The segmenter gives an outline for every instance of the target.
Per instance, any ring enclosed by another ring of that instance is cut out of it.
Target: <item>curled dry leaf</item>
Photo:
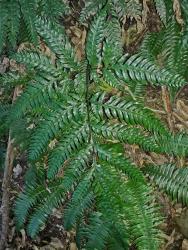
[[[183,26],[184,22],[182,17],[180,4],[179,0],[174,0],[173,5],[173,9],[175,13],[175,16],[178,23],[182,26]]]
[[[184,102],[183,100],[177,100],[176,107],[178,114],[186,121],[188,121],[188,107]]]
[[[78,250],[78,249],[75,243],[70,243],[70,250]]]
[[[182,243],[182,250],[188,250],[188,240],[186,239],[184,239]]]

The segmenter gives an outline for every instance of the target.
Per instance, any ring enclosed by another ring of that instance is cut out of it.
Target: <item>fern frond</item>
[[[20,22],[20,7],[18,2],[14,0],[11,0],[8,4],[8,13],[9,17],[8,28],[8,39],[13,48],[15,48],[17,40],[18,32],[19,34]]]
[[[94,14],[96,13],[100,10],[103,5],[105,1],[103,0],[102,1],[100,0],[93,1],[89,0],[85,0],[85,5],[82,9],[80,14],[80,18],[79,18],[82,23],[88,19],[94,12]]]
[[[41,226],[43,226],[46,221],[48,218],[49,214],[51,214],[53,209],[58,207],[61,204],[65,194],[64,193],[62,188],[61,185],[57,185],[59,186],[55,187],[55,191],[49,194],[49,190],[44,203],[38,207],[37,207],[35,212],[33,213],[32,217],[29,222],[28,227],[27,227],[29,235],[33,238],[34,238],[39,231]]]
[[[170,155],[174,155],[184,157],[188,155],[188,139],[187,134],[183,133],[176,133],[178,134],[167,136],[168,137],[163,136],[158,138],[157,140],[159,145],[160,145],[164,148],[164,152],[168,153]]]
[[[142,10],[140,2],[137,0],[112,0],[112,2],[119,17],[120,18],[127,16],[128,17],[135,18],[137,20],[141,16],[141,12]]]
[[[68,1],[60,0],[44,0],[46,1],[40,0],[39,3],[39,10],[41,11],[41,15],[49,18],[50,20],[55,21],[57,20],[57,16],[62,16],[63,14],[67,14],[70,10],[69,6],[68,5]]]
[[[160,152],[160,149],[155,140],[155,138],[150,137],[145,131],[140,128],[136,127],[126,126],[128,125],[118,124],[119,123],[113,124],[104,123],[102,124],[100,123],[94,126],[93,125],[93,129],[96,134],[101,135],[105,138],[108,139],[112,139],[117,140],[117,139],[121,142],[127,143],[130,144],[136,144],[140,146],[145,150],[148,151],[156,152]]]
[[[36,77],[36,81],[37,79],[39,83],[37,85],[35,81],[31,82],[29,86],[26,88],[25,92],[21,96],[17,98],[15,105],[13,107],[10,112],[9,119],[7,120],[12,121],[18,119],[23,116],[25,112],[29,111],[32,107],[34,109],[38,107],[44,106],[50,102],[55,93],[54,89],[50,86],[49,82],[44,79],[40,77]]]
[[[160,242],[160,231],[156,227],[161,221],[160,217],[158,214],[158,209],[154,203],[152,203],[151,189],[141,182],[136,182],[133,180],[126,182],[122,175],[118,176],[114,167],[107,165],[103,163],[102,174],[98,180],[99,184],[104,191],[99,207],[101,206],[102,211],[106,211],[104,215],[112,214],[112,210],[117,212],[110,216],[115,216],[117,220],[121,220],[124,225],[124,231],[126,226],[129,228],[130,236],[134,241],[140,250],[145,249],[158,249]],[[118,178],[123,179],[125,183],[118,182]],[[126,220],[123,216],[124,213],[129,215]],[[111,183],[111,186],[107,185],[107,183]],[[122,192],[122,190],[126,190],[126,193]],[[146,204],[150,204],[146,209]],[[110,174],[106,174],[109,170]],[[124,211],[123,214],[119,211]],[[123,199],[117,198],[122,197]],[[156,216],[155,218],[154,213]],[[155,225],[155,227],[152,226]]]
[[[43,72],[52,74],[56,76],[58,75],[56,67],[52,64],[52,61],[48,57],[43,55],[36,52],[20,52],[22,53],[17,53],[17,54],[13,56],[13,60],[14,59],[19,63],[26,65],[29,69],[35,69],[39,71],[43,71]]]
[[[186,80],[179,74],[177,73],[170,73],[172,72],[165,68],[161,68],[153,63],[150,59],[144,57],[141,55],[137,54],[132,56],[126,60],[125,64],[121,65],[117,64],[113,68],[118,76],[125,81],[129,81],[129,79],[136,81],[145,82],[158,85],[163,85],[174,86],[179,87],[185,85]]]
[[[165,128],[161,123],[147,108],[143,108],[142,105],[137,102],[131,101],[127,101],[119,97],[115,96],[108,98],[105,93],[97,93],[91,98],[93,112],[96,116],[100,117],[101,120],[105,118],[106,117],[109,119],[117,119],[122,122],[125,122],[130,125],[140,125],[142,126],[149,131],[159,133],[165,133],[166,129]]]
[[[63,137],[60,141],[55,149],[53,149],[49,157],[48,166],[48,177],[50,178],[54,177],[58,170],[66,159],[69,159],[73,153],[74,153],[78,150],[87,142],[88,134],[88,127],[87,125],[83,125],[81,126],[77,126],[74,128],[72,128],[70,132],[63,136]]]
[[[59,131],[63,129],[64,125],[68,125],[70,122],[77,121],[80,119],[80,114],[85,112],[84,111],[84,105],[82,104],[78,106],[71,106],[66,109],[64,109],[60,107],[59,110],[56,110],[56,114],[52,113],[48,113],[48,114],[45,119],[36,130],[34,134],[31,139],[31,144],[29,152],[29,159],[33,161],[37,159],[42,152],[44,152],[44,148],[46,148],[49,142],[56,136],[57,136]]]
[[[106,29],[106,41],[103,45],[103,56],[102,54],[103,61],[106,67],[115,62],[121,57],[123,53],[122,46],[121,29],[119,21],[114,12],[113,10],[112,12],[113,16],[109,18]]]
[[[155,5],[158,15],[159,13],[160,18],[164,24],[165,26],[167,22],[167,16],[166,9],[165,0],[154,0]]]
[[[39,34],[44,40],[47,44],[50,49],[56,54],[59,60],[63,67],[73,70],[77,70],[78,68],[78,63],[75,55],[74,50],[69,42],[67,37],[63,28],[57,25],[54,26],[53,23],[50,22],[43,18],[38,17],[35,22],[36,28]]]
[[[156,228],[161,222],[161,218],[159,215],[158,208],[155,203],[151,202],[153,198],[151,194],[151,189],[148,187],[143,185],[139,185],[139,183],[129,181],[127,185],[128,194],[126,198],[127,202],[125,209],[129,215],[129,219],[128,223],[130,227],[130,232],[133,236],[133,242],[137,245],[139,250],[146,249],[159,249],[161,242],[161,238],[160,231]],[[146,204],[151,204],[147,207],[146,209]],[[156,216],[153,215],[156,214]],[[137,221],[137,223],[134,222]]]
[[[94,67],[98,65],[99,61],[100,54],[101,48],[101,43],[104,37],[104,27],[106,17],[106,13],[105,10],[102,10],[94,20],[90,28],[87,38],[86,48],[86,52],[87,58],[91,66]]]
[[[32,69],[34,76],[32,81],[26,82],[26,88],[16,102],[11,112],[10,117],[18,119],[26,119],[34,125],[29,145],[29,161],[38,165],[44,164],[45,173],[39,182],[34,179],[25,190],[17,204],[18,209],[24,208],[21,221],[21,227],[27,220],[29,236],[35,236],[54,209],[62,204],[66,206],[64,224],[69,229],[74,228],[79,229],[80,249],[109,249],[117,246],[121,249],[128,249],[128,245],[134,244],[138,250],[158,250],[160,242],[160,231],[157,227],[161,220],[151,189],[140,169],[125,156],[123,143],[139,145],[143,150],[174,155],[186,156],[188,152],[186,143],[187,137],[180,134],[172,135],[161,121],[154,114],[151,110],[138,101],[135,93],[139,92],[139,88],[149,83],[172,86],[181,86],[185,84],[184,77],[164,64],[170,57],[168,53],[164,54],[164,45],[158,41],[154,49],[153,47],[155,35],[151,36],[145,44],[141,53],[131,56],[122,56],[122,48],[120,38],[115,39],[114,33],[119,32],[119,20],[112,9],[113,4],[110,0],[101,8],[88,29],[85,58],[79,62],[75,60],[75,53],[65,33],[60,27],[42,18],[36,18],[35,24],[38,34],[54,53],[56,60],[52,65],[51,60],[37,52],[24,52],[15,56],[19,62],[26,64]],[[135,5],[136,1],[126,1],[124,6]],[[162,64],[159,63],[158,55],[163,55]],[[165,30],[160,35],[165,40]],[[151,43],[148,47],[149,55],[146,55],[147,45]],[[117,231],[121,239],[118,243]],[[115,1],[118,7],[121,1]],[[98,235],[99,227],[102,232]],[[21,215],[17,212],[17,217]]]
[[[89,173],[78,185],[75,189],[72,197],[66,209],[65,208],[64,221],[64,225],[66,229],[70,230],[75,224],[80,217],[82,217],[83,214],[85,210],[89,209],[92,205],[94,200],[94,194],[90,191],[90,187],[92,182],[91,177],[93,176]]]
[[[174,165],[170,164],[165,164],[167,165],[155,166],[149,166],[144,168],[144,172],[149,175],[152,181],[153,181],[158,185],[161,190],[165,191],[168,195],[172,197],[172,199],[182,203],[187,206],[188,202],[188,198],[187,197],[188,189],[187,185],[188,181],[188,168],[186,167],[182,168],[178,168]]]
[[[7,27],[6,27],[8,20],[8,9],[5,1],[1,1],[0,4],[0,11],[1,9],[0,18],[0,52],[1,52],[4,46],[5,40],[6,42],[6,37],[5,32]]]
[[[83,233],[87,239],[86,245],[86,249],[93,249],[95,248],[101,250],[101,249],[105,249],[106,244],[106,240],[109,236],[109,231],[108,227],[107,222],[102,219],[102,214],[96,212],[92,214],[89,219],[89,225],[85,228]],[[100,235],[99,233],[100,231]]]
[[[24,21],[26,25],[27,33],[27,35],[32,43],[36,45],[37,43],[38,45],[38,38],[34,23],[34,22],[36,15],[36,1],[30,0],[18,0],[20,1],[21,9],[23,16]]]
[[[45,197],[48,191],[44,188],[46,187],[39,185],[41,186],[28,186],[25,190],[25,192],[21,193],[18,198],[15,205],[15,214],[17,219],[16,222],[18,228],[24,227],[23,226],[24,224],[27,216],[28,216],[30,208],[32,208],[40,199]]]

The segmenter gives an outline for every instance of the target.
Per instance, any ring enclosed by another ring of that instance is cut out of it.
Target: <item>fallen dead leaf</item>
[[[78,249],[75,243],[70,243],[70,250],[78,250]]]
[[[54,249],[59,250],[60,250],[64,249],[64,245],[62,243],[60,239],[56,238],[51,238],[50,247],[51,245]]]
[[[188,250],[188,240],[186,239],[184,239],[182,243],[182,250]]]
[[[16,178],[22,173],[22,168],[20,164],[17,164],[13,169],[13,177]]]
[[[188,121],[188,107],[184,102],[183,100],[177,100],[176,107],[178,114],[186,121]]]
[[[184,22],[182,17],[180,4],[179,0],[174,0],[173,5],[173,9],[175,13],[175,16],[178,23],[182,26],[183,26]]]

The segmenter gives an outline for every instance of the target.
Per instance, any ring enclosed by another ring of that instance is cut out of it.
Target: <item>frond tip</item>
[[[188,191],[188,168],[186,167],[182,168],[178,168],[174,165],[170,164],[165,164],[167,165],[155,166],[149,166],[144,169],[144,172],[148,174],[151,179],[152,180],[158,185],[160,189],[164,191],[169,195],[170,195],[173,200],[183,203],[184,205],[188,205],[188,195],[187,197]]]

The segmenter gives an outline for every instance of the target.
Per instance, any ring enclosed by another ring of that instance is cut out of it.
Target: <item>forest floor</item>
[[[30,250],[56,250],[76,250],[75,237],[75,231],[66,232],[63,226],[62,216],[63,208],[56,210],[54,210],[53,215],[49,217],[46,227],[40,233],[35,240],[30,239],[24,230],[16,232],[15,224],[13,218],[13,214],[11,214],[10,227],[7,250],[17,250],[21,249]],[[165,218],[164,223],[160,225],[161,228],[164,233],[165,242],[161,248],[161,250],[188,250],[188,210],[181,205],[170,201],[167,196],[156,191],[156,196],[161,207],[162,214]],[[179,92],[175,99],[174,106],[172,107],[171,120],[171,124],[169,124],[169,114],[166,113],[164,106],[161,89],[160,88],[148,87],[146,94],[146,102],[148,106],[170,126],[172,126],[174,131],[188,130],[188,87],[186,87]],[[144,35],[148,31],[154,31],[158,30],[160,24],[159,19],[153,11],[148,17],[147,28],[141,28],[138,33],[134,31],[136,24],[130,25],[124,28],[123,40],[125,44],[125,49],[130,53],[134,53],[139,47]],[[20,155],[18,154],[15,159],[11,186],[11,197],[10,201],[13,209],[13,206],[15,198],[22,189],[24,184],[24,174],[27,168],[27,160],[25,155]],[[141,150],[138,147],[125,145],[126,152],[141,168],[144,163],[155,163],[161,164],[169,161],[168,156],[151,153],[146,153]],[[86,32],[84,28],[78,26],[74,18],[68,18],[63,21],[73,44],[75,45],[77,56],[81,57],[83,53],[85,42]],[[6,66],[8,59],[4,58],[0,63],[0,70],[3,71]],[[0,175],[0,186],[3,174],[1,170]],[[2,94],[0,89],[0,99]]]

